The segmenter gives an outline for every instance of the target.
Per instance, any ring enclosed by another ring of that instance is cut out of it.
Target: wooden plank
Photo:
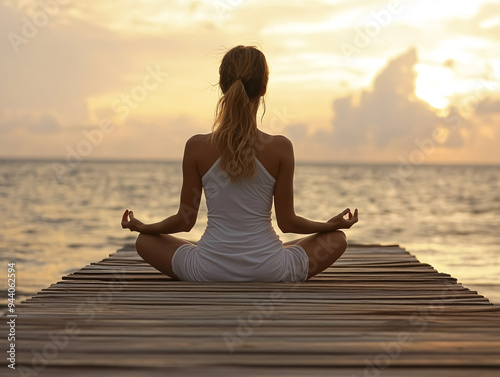
[[[140,353],[135,349],[129,352],[125,346],[118,352],[113,351],[114,344],[108,346],[107,351],[93,351],[91,347],[83,353],[81,349],[72,350],[66,349],[50,362],[50,365],[74,366],[76,374],[79,366],[92,366],[107,367],[126,366],[137,367],[141,365],[147,365],[151,367],[175,367],[198,366],[210,367],[219,365],[261,367],[321,367],[357,367],[364,366],[367,360],[373,360],[380,355],[384,355],[384,350],[380,347],[373,352],[352,354],[346,352],[335,354],[317,352],[303,356],[302,352],[290,353],[231,353],[227,351],[223,353],[204,353],[156,352],[151,349]],[[425,354],[415,353],[409,354],[401,353],[399,357],[389,360],[391,366],[415,368],[440,367],[455,367],[499,368],[500,362],[496,354],[474,354],[465,352],[459,355],[453,355],[434,353]],[[33,356],[21,351],[18,355],[20,364],[29,364]]]
[[[321,377],[357,377],[370,376],[397,377],[427,377],[431,376],[448,377],[492,377],[498,377],[498,368],[478,368],[474,367],[446,368],[438,367],[416,368],[387,367],[381,368],[371,365],[363,367],[336,367],[333,372],[331,368],[313,367],[295,367],[265,368],[248,365],[242,367],[228,366],[216,366],[208,368],[204,366],[171,367],[157,368],[144,364],[142,368],[126,367],[114,367],[102,368],[83,365],[78,368],[78,373],[83,376],[104,377],[133,377],[145,375],[149,377],[214,377],[227,376],[250,377],[292,377],[296,376]],[[76,368],[48,366],[44,371],[48,377],[66,377],[74,374]]]
[[[67,343],[45,367],[50,376],[125,375],[132,370],[142,375],[145,367],[149,375],[233,375],[309,375],[374,375],[383,371],[383,375],[428,376],[437,371],[440,376],[473,374],[477,377],[500,374],[500,306],[491,304],[488,299],[463,286],[453,277],[419,261],[399,246],[351,245],[338,262],[310,281],[298,284],[284,283],[191,283],[174,281],[155,270],[141,259],[130,244],[99,262],[92,263],[68,275],[17,306],[17,355],[19,363],[29,365],[35,349],[41,352],[57,336],[66,337]],[[368,370],[369,363],[389,359],[389,366]],[[65,326],[72,323],[79,333],[69,337]],[[407,341],[400,340],[406,333]]]

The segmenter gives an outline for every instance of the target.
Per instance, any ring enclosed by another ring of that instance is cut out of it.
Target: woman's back
[[[272,168],[279,167],[279,160],[273,158],[272,137],[268,135],[267,144],[262,146],[255,158],[257,173],[252,179],[232,182],[227,173],[220,166],[220,155],[208,169],[208,164],[216,154],[209,143],[203,143],[209,135],[199,135],[200,146],[198,160],[203,169],[202,182],[208,210],[208,220],[206,229],[196,247],[198,262],[192,265],[194,270],[188,273],[203,281],[279,281],[287,278],[290,269],[285,266],[283,253],[288,253],[272,226],[271,213],[276,178],[269,172],[257,156],[265,159],[265,163]],[[305,255],[302,251],[302,260],[297,261],[297,274],[303,279]],[[189,261],[183,263],[189,265]]]
[[[231,238],[237,237],[241,232],[247,235],[258,234],[264,222],[270,221],[275,179],[265,168],[256,157],[256,162],[258,167],[256,176],[249,181],[231,182],[226,172],[220,168],[220,157],[209,170],[203,175],[202,180],[203,189],[205,194],[208,212],[208,226],[223,225],[224,229],[220,229],[220,233],[228,233]]]
[[[257,136],[255,156],[272,176],[276,179],[279,171],[280,157],[280,150],[277,144],[280,143],[278,139],[284,137],[280,135],[270,135],[259,130],[257,130]],[[221,156],[216,147],[210,143],[210,134],[204,134],[202,135],[196,135],[197,143],[199,146],[199,154],[197,157],[197,161],[198,171],[201,177],[211,168],[216,161]]]

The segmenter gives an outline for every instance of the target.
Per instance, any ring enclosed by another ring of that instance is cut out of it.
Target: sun
[[[434,66],[424,63],[420,63],[415,66],[415,70],[417,73],[415,94],[419,98],[426,102],[434,108],[444,110],[450,106],[450,99],[456,92],[457,84],[454,72],[449,68],[441,66]]]

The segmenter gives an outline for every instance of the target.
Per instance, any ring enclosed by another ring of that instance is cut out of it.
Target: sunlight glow
[[[288,35],[292,34],[307,35],[328,32],[351,27],[353,23],[359,16],[359,12],[356,10],[351,10],[336,14],[326,21],[320,22],[291,22],[276,24],[264,27],[262,31],[262,35]]]
[[[483,29],[487,29],[496,27],[500,26],[500,15],[496,15],[498,16],[493,16],[492,18],[485,20],[480,23],[480,27]]]
[[[446,109],[450,104],[450,98],[456,91],[456,84],[454,72],[450,69],[439,66],[433,66],[422,63],[415,65],[415,69],[417,73],[416,86],[415,94],[420,98],[436,109]]]
[[[482,4],[479,2],[467,0],[439,1],[431,0],[420,0],[417,2],[403,2],[403,13],[399,16],[399,20],[407,24],[418,25],[422,25],[422,23],[432,21],[442,21],[444,14],[448,19],[457,18],[469,18],[471,15],[476,13]]]

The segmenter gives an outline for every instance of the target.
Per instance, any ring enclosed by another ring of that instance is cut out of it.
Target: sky
[[[193,134],[211,132],[218,95],[218,68],[224,52],[237,45],[255,45],[265,53],[270,69],[265,115],[260,109],[258,125],[264,132],[285,135],[293,141],[297,161],[400,163],[416,165],[438,163],[463,164],[500,164],[500,1],[466,0],[303,0],[216,0],[212,1],[168,0],[116,0],[79,2],[68,0],[0,1],[0,158],[64,159],[68,164],[91,159],[181,159],[186,140]]]

